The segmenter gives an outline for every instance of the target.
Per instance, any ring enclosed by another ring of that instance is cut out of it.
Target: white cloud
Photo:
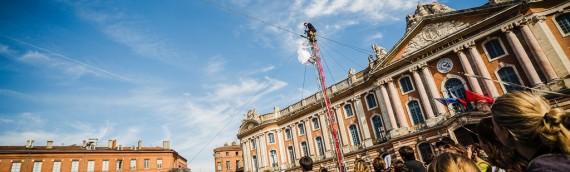
[[[211,75],[215,74],[224,70],[224,64],[227,62],[220,56],[215,56],[211,58],[210,59],[207,63],[204,69],[205,73]]]

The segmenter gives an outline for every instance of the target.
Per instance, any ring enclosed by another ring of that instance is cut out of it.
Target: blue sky
[[[163,140],[170,140],[172,147],[189,160],[198,155],[189,165],[194,171],[214,171],[213,148],[235,140],[240,122],[246,111],[255,107],[260,114],[271,112],[274,106],[284,108],[317,90],[313,69],[297,62],[296,50],[303,41],[298,35],[303,32],[302,22],[311,22],[317,27],[319,35],[340,43],[353,46],[357,50],[323,39],[319,39],[329,85],[345,79],[349,68],[364,69],[368,64],[367,56],[372,53],[371,44],[376,43],[389,49],[401,38],[405,29],[405,15],[414,13],[418,0],[358,0],[308,1],[208,0],[134,1],[68,1],[64,0],[50,1],[9,0],[0,2],[0,89],[0,145],[24,145],[26,140],[34,139],[37,145],[45,145],[45,140],[53,140],[56,145],[80,144],[85,139],[97,137],[104,146],[107,139],[117,139],[120,144],[130,146],[142,139],[145,146],[160,146]],[[482,5],[488,1],[482,0],[441,1],[454,9],[463,9]],[[250,19],[246,15],[280,27],[293,33]],[[209,144],[205,145],[218,131],[222,133]],[[196,155],[205,146],[204,151]]]

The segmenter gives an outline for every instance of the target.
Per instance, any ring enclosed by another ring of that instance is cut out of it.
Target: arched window
[[[358,132],[356,125],[351,125],[349,126],[349,130],[351,134],[351,135],[354,145],[360,145],[359,137]]]
[[[273,133],[268,133],[268,142],[271,143],[275,143],[275,138]]]
[[[257,157],[254,155],[252,158],[253,164],[254,162],[254,168],[256,172],[258,168],[258,166]]]
[[[504,48],[502,45],[502,42],[497,38],[485,42],[483,46],[484,46],[486,52],[490,60],[493,59],[506,55]]]
[[[321,137],[317,137],[315,138],[316,142],[319,156],[324,156],[324,152],[323,145]]]
[[[287,140],[291,139],[291,133],[290,129],[285,129],[285,132]]]
[[[294,151],[292,146],[290,146],[289,145],[288,150],[290,160],[291,161],[289,162],[294,164],[295,162],[295,158]]]
[[[465,88],[462,81],[460,79],[454,78],[449,78],[445,83],[445,88],[447,91],[447,97],[454,97],[459,98],[463,100],[466,100],[465,93]],[[456,113],[464,112],[465,110],[465,108],[460,103],[456,102],[451,105]]]
[[[316,129],[314,130],[319,129],[319,123],[318,118],[312,118],[313,128]]]
[[[424,123],[425,122],[420,108],[419,104],[417,100],[409,101],[407,105],[412,117],[413,123],[416,124]]]
[[[566,13],[559,15],[555,17],[556,22],[560,28],[562,30],[563,34],[569,34],[570,32],[570,13]]]
[[[433,152],[429,143],[422,143],[418,145],[419,151],[421,155],[421,157],[423,158],[424,162],[429,154],[433,155]]]
[[[305,134],[305,132],[304,125],[302,124],[298,124],[299,134],[301,135]]]
[[[376,134],[376,138],[381,138],[382,136],[382,132],[381,134],[382,129],[382,125],[381,118],[380,116],[374,116],[373,118],[372,116],[373,127],[374,125],[374,130]]]
[[[277,159],[277,155],[275,150],[271,150],[270,152],[271,162],[272,167],[277,167],[278,165]]]
[[[402,90],[403,93],[407,93],[413,91],[414,89],[412,84],[411,79],[409,76],[405,76],[403,77],[399,80],[400,84],[400,86]]]
[[[371,109],[377,107],[376,99],[374,94],[370,93],[366,96],[366,100],[368,107],[368,109]]]
[[[346,117],[350,117],[353,116],[353,110],[351,104],[347,104],[343,106],[345,107],[344,108],[346,113]]]
[[[513,67],[503,67],[497,71],[497,73],[499,76],[500,80],[505,82],[521,85],[521,83]],[[502,85],[506,92],[510,92],[518,90],[522,90],[522,88],[518,86],[504,83]]]
[[[303,156],[308,156],[309,152],[308,153],[307,143],[305,142],[301,142],[301,146],[303,151]]]

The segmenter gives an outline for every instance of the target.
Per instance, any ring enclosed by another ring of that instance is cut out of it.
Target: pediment
[[[250,119],[251,120],[246,120],[242,121],[242,123],[239,130],[240,133],[246,131],[248,131],[250,129],[254,128],[254,127],[259,125],[260,124],[259,121]]]
[[[468,22],[467,24],[460,21],[445,21],[443,22],[435,23],[431,23],[426,25],[406,44],[406,48],[403,53],[404,57],[405,56],[428,45],[454,33],[469,26]]]

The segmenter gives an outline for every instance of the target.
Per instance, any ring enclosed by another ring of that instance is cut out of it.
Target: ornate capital
[[[420,65],[415,65],[409,68],[409,72],[413,72],[412,73],[417,71],[420,67]]]
[[[544,22],[546,20],[546,16],[544,15],[536,15],[538,16],[533,16],[531,20],[534,22]]]
[[[460,47],[455,48],[453,51],[458,54],[460,54],[464,52],[462,51],[466,48],[462,46],[458,46]]]
[[[467,43],[464,45],[464,48],[474,48],[476,44],[475,43],[474,41],[471,41]]]
[[[340,107],[340,105],[338,103],[336,106],[335,104],[332,108],[335,110],[339,109]]]
[[[360,99],[361,97],[361,96],[359,93],[358,95],[354,95],[354,96],[351,100],[355,101]]]
[[[514,23],[510,24],[508,24],[508,25],[502,28],[501,27],[501,31],[506,33],[511,32],[512,32],[512,31],[516,24]]]

